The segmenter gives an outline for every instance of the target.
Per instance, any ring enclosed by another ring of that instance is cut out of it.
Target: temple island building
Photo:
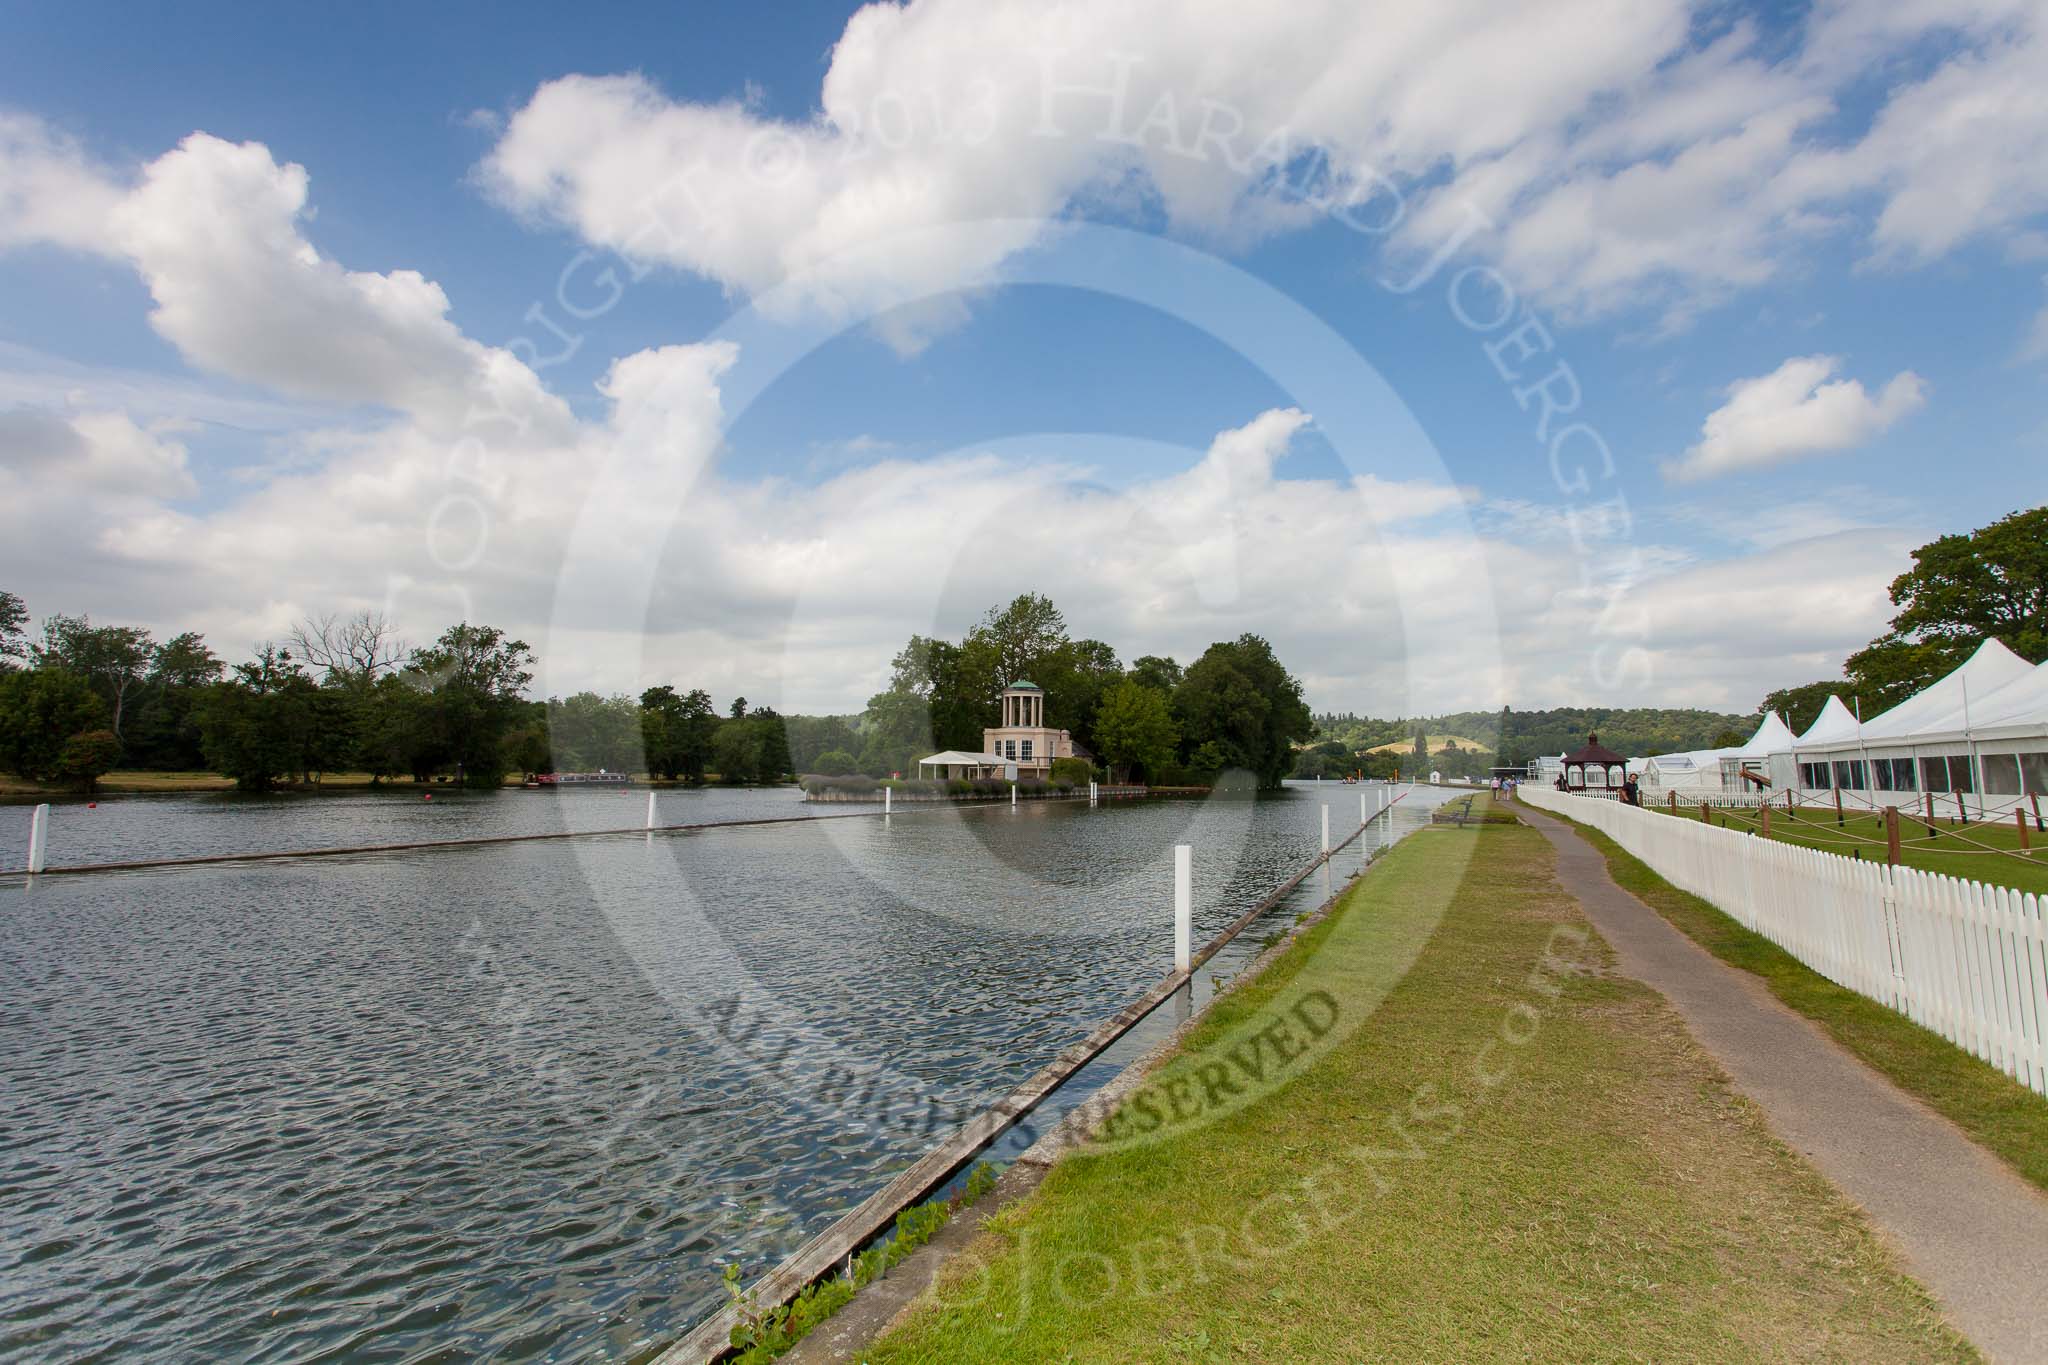
[[[1000,701],[1000,725],[983,729],[983,752],[944,751],[919,760],[919,777],[968,778],[1047,779],[1055,759],[1091,756],[1071,739],[1068,730],[1049,728],[1045,722],[1045,698],[1043,690],[1028,680],[1017,680],[1003,690]]]

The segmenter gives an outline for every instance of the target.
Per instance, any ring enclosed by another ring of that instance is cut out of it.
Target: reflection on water
[[[1170,965],[1170,844],[1196,844],[1198,942],[1313,855],[1318,801],[1330,800],[1339,830],[1356,824],[1355,794],[1334,785],[1255,802],[1029,806],[704,832],[0,883],[0,1356],[298,1359],[338,1356],[607,1359],[674,1336],[719,1301],[718,1263],[738,1257],[752,1272],[779,1258],[917,1157],[935,1132],[987,1103],[1159,978]],[[1209,969],[1227,975],[1256,952],[1255,931]],[[330,798],[318,821],[385,821]],[[782,793],[751,793],[723,809],[790,808]],[[1399,809],[1397,833],[1426,817],[1427,791]],[[1320,898],[1312,876],[1282,915]],[[1130,1056],[1162,1025],[1119,1046]]]

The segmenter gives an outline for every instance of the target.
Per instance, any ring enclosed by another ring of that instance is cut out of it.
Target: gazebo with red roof
[[[1563,757],[1563,778],[1566,791],[1582,792],[1587,790],[1608,791],[1619,789],[1626,776],[1626,758],[1600,744],[1596,733],[1589,733],[1587,744]]]

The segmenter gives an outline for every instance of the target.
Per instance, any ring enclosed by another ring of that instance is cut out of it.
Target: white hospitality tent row
[[[1773,785],[1811,792],[1841,792],[1843,801],[1868,808],[1931,806],[1937,815],[1966,812],[1973,817],[2006,816],[2023,805],[2038,818],[2041,797],[2048,796],[2048,664],[2031,665],[1994,638],[1981,645],[1964,664],[1920,692],[1859,725],[1854,715],[1834,697],[1806,733],[1771,758]]]
[[[1743,745],[1652,756],[1643,763],[1642,782],[1646,799],[1676,793],[1682,801],[1720,794],[1756,794],[1767,790],[1761,782],[1770,771],[1772,754],[1794,743],[1790,729],[1777,713],[1767,713],[1754,734]]]

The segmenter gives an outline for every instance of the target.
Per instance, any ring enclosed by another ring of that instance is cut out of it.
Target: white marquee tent
[[[2040,798],[2048,795],[2048,664],[2031,665],[1994,638],[1981,645],[1964,664],[1920,692],[1859,726],[1835,698],[1808,731],[1773,757],[1772,768],[1807,793],[1841,791],[1844,802],[1866,808],[1932,806],[1937,812],[2006,817],[2018,806],[2037,813]]]
[[[1744,771],[1761,778],[1770,768],[1772,754],[1793,744],[1793,736],[1782,718],[1774,712],[1766,714],[1756,731],[1744,745],[1653,756],[1644,762],[1642,780],[1646,799],[1676,792],[1682,800],[1722,793],[1757,792],[1767,790],[1740,777]]]

